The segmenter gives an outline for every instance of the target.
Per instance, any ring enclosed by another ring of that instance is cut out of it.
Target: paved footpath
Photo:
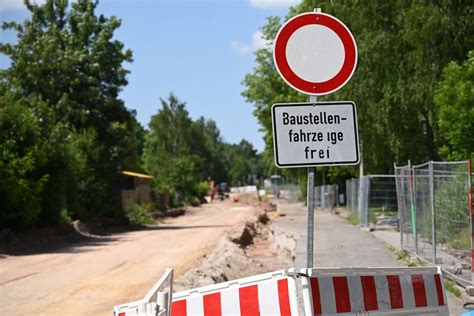
[[[394,254],[380,241],[368,232],[363,231],[351,224],[343,218],[325,211],[315,210],[315,225],[314,256],[313,261],[315,267],[402,267],[403,263],[397,260]],[[295,261],[295,267],[301,268],[306,266],[306,257],[307,213],[306,208],[300,203],[289,203],[283,200],[276,200],[279,213],[286,215],[278,217],[274,220],[272,226],[277,234],[279,229],[281,229],[292,232],[298,238]],[[463,311],[461,301],[457,299],[447,292],[450,315],[460,315]]]

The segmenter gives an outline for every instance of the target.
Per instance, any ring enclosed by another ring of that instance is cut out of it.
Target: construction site
[[[255,0],[225,1],[0,0],[0,315],[227,316],[399,315],[474,316],[474,217],[472,189],[474,145],[474,2],[470,1],[381,1]]]

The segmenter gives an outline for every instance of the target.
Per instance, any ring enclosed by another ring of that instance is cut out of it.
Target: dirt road
[[[173,267],[178,276],[195,265],[197,260],[210,248],[217,239],[234,226],[255,218],[257,210],[252,207],[225,201],[205,205],[199,208],[193,208],[187,215],[173,219],[167,219],[164,224],[144,230],[128,232],[105,237],[63,248],[47,253],[19,256],[11,256],[0,260],[0,315],[24,315],[33,313],[37,315],[111,315],[114,305],[140,299],[157,280],[166,267]]]

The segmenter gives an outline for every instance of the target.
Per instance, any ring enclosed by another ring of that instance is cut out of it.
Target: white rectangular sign
[[[349,100],[340,102],[328,102],[308,103],[276,104],[272,105],[272,117],[275,163],[280,168],[313,166],[330,165],[351,165],[359,163],[359,145],[356,108],[355,104]]]

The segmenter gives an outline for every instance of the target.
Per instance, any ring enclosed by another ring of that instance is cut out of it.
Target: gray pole
[[[313,261],[314,239],[314,210],[315,194],[314,185],[315,171],[315,167],[308,167],[307,192],[307,200],[308,214],[307,223],[308,227],[307,234],[307,268],[313,268]],[[317,102],[317,95],[310,95],[309,102],[313,103]],[[315,8],[314,12],[318,13],[321,12],[321,8]]]
[[[396,186],[397,194],[397,203],[399,218],[400,243],[400,249],[402,250],[404,249],[403,236],[404,214],[406,204],[404,199],[402,206],[401,199],[403,187],[402,185],[404,182],[404,175],[399,173],[398,169],[395,162],[394,163],[394,170]]]
[[[469,205],[468,206],[470,217],[470,221],[471,243],[471,254],[474,253],[474,220],[473,207],[472,186],[472,167],[471,165],[472,161],[468,159],[468,201]],[[474,287],[474,264],[472,254],[471,257],[471,283]]]
[[[408,160],[409,174],[410,188],[411,210],[412,224],[413,236],[414,234],[415,252],[417,256],[418,254],[418,244],[417,225],[416,204],[415,187],[416,185],[415,170],[412,166],[410,160]]]
[[[434,189],[434,174],[433,161],[429,160],[429,175],[430,197],[431,208],[432,230],[432,236],[433,258],[433,264],[437,265],[436,264],[436,255],[437,257],[436,248],[436,231],[435,224],[436,226],[435,215],[435,210]]]
[[[308,219],[307,242],[307,268],[311,268],[313,267],[314,233],[314,187],[315,167],[308,167],[308,172],[307,193]],[[317,96],[311,95],[310,98],[310,102],[313,103],[317,102]]]

